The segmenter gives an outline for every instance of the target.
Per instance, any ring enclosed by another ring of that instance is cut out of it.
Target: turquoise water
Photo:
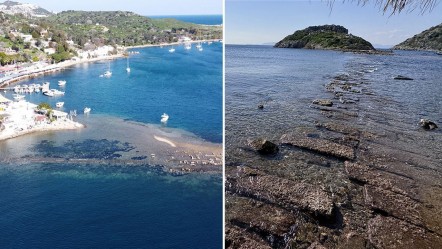
[[[0,142],[0,226],[0,248],[220,248],[222,244],[222,178],[218,175],[193,174],[185,176],[172,176],[162,172],[161,166],[140,165],[136,166],[113,160],[126,151],[137,153],[143,143],[143,129],[151,129],[131,123],[152,125],[170,134],[183,134],[215,143],[222,143],[222,43],[204,44],[201,52],[194,48],[189,51],[177,46],[175,53],[169,53],[167,47],[143,48],[132,50],[140,53],[130,55],[131,74],[126,73],[126,58],[110,61],[110,67],[113,73],[111,78],[98,77],[108,68],[108,62],[104,61],[73,66],[59,73],[19,83],[23,84],[51,82],[51,87],[67,91],[64,96],[51,98],[37,93],[26,96],[26,100],[36,103],[47,102],[54,106],[57,101],[66,102],[63,111],[77,110],[79,121],[86,124],[87,128],[80,130],[32,134]],[[165,112],[171,116],[166,126],[160,124],[160,115]],[[83,116],[82,111],[85,105],[93,109],[89,116]],[[57,86],[57,80],[67,80],[64,89]],[[72,162],[68,159],[84,159],[90,159],[87,163]],[[47,163],[39,163],[40,158],[49,157]],[[62,145],[69,145],[72,151],[64,150]],[[56,158],[63,158],[63,163],[57,162]]]
[[[56,88],[66,92],[64,96],[50,98],[41,94],[35,94],[27,95],[26,100],[35,103],[48,102],[53,106],[60,101],[65,102],[63,111],[77,110],[79,114],[87,106],[92,108],[92,114],[105,114],[139,122],[159,124],[163,112],[171,116],[166,126],[174,128],[179,128],[193,133],[206,140],[218,143],[222,143],[222,43],[203,44],[204,50],[200,52],[196,49],[187,50],[180,46],[176,47],[176,53],[169,53],[167,47],[158,47],[134,49],[132,50],[140,53],[130,55],[129,63],[131,70],[130,75],[126,71],[127,60],[123,58],[111,61],[102,61],[94,63],[76,65],[67,69],[61,73],[21,82],[19,84],[43,83],[45,81],[51,82],[51,88]],[[98,77],[108,69],[109,65],[113,74],[111,78]],[[67,80],[66,87],[57,87],[58,80]],[[12,99],[12,92],[5,95]]]
[[[186,22],[208,25],[219,25],[223,23],[223,19],[222,15],[164,15],[160,16],[150,16],[148,17],[157,19],[164,18],[171,18]]]

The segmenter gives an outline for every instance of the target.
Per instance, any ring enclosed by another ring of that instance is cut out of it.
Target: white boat
[[[46,91],[42,93],[47,96],[52,97],[54,96],[54,93],[51,91]]]
[[[127,61],[127,68],[126,69],[127,73],[130,73],[131,72],[131,68],[129,66],[129,56],[128,54]]]
[[[161,114],[161,122],[164,123],[168,121],[169,117],[169,115],[165,113],[164,112],[162,116]]]
[[[173,48],[169,49],[170,54],[171,53],[175,52],[175,49],[172,47]]]
[[[63,107],[64,103],[65,102],[57,102],[56,105],[57,108],[59,108]]]
[[[103,75],[104,77],[108,77],[108,78],[112,76],[112,72],[110,71],[106,71]]]
[[[199,48],[197,49],[202,48],[202,44],[200,43],[199,42],[196,46],[196,48]]]
[[[103,75],[103,76],[108,78],[112,76],[112,72],[110,70],[110,61],[108,64],[108,69]]]
[[[191,43],[185,43],[185,48],[186,50],[190,50],[192,46],[191,47]]]
[[[58,81],[58,86],[65,86],[66,82],[65,80],[62,80]]]
[[[15,94],[14,93],[14,98],[13,96],[14,100],[19,101],[24,99],[25,97],[25,95]]]
[[[89,114],[91,110],[91,108],[87,107],[85,107],[84,110],[84,114]]]
[[[47,82],[43,83],[43,85],[41,86],[41,90],[43,93],[49,91],[50,83],[48,82]]]
[[[65,93],[65,92],[57,90],[58,89],[51,89],[43,93],[44,94],[48,96],[52,96],[50,97],[55,96],[64,95]]]

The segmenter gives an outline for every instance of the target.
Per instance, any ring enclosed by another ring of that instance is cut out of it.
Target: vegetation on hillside
[[[287,36],[282,40],[275,44],[275,47],[284,48],[296,48],[319,49],[348,50],[374,50],[372,44],[360,37],[348,34],[348,30],[341,26],[337,25],[325,25],[321,26],[312,26],[302,30],[299,30],[292,34]]]
[[[151,19],[131,12],[123,11],[100,11],[96,12],[86,11],[65,11],[47,18],[46,21],[55,25],[57,29],[62,30],[76,43],[82,46],[88,41],[92,41],[95,45],[102,44],[116,45],[115,44],[130,46],[133,45],[156,44],[177,41],[179,35],[193,36],[194,38],[217,39],[222,38],[222,29],[218,27],[209,26],[187,23],[172,19]]]
[[[442,51],[442,24],[440,24],[424,31],[414,36],[395,46],[394,49],[415,50]]]
[[[175,42],[182,36],[186,36],[194,40],[199,39],[222,39],[222,27],[201,25],[183,22],[173,19],[151,19],[131,12],[121,11],[66,11],[44,18],[35,18],[27,17],[21,14],[10,15],[0,12],[0,65],[10,64],[16,62],[38,61],[48,59],[54,62],[60,62],[71,58],[76,55],[76,49],[94,49],[99,46],[108,45],[114,46],[118,45],[129,46],[136,45],[157,44]],[[23,36],[27,36],[27,42]],[[31,42],[28,40],[32,36]],[[50,54],[47,50],[52,50]]]

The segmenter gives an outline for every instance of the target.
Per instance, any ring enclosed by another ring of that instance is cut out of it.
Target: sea
[[[239,45],[226,45],[225,120],[226,166],[259,166],[263,169],[281,171],[280,160],[264,160],[259,156],[247,149],[248,140],[262,138],[278,142],[282,135],[302,127],[314,128],[317,122],[329,122],[328,114],[313,108],[312,101],[316,99],[332,99],[341,110],[358,112],[358,116],[350,121],[344,118],[336,121],[355,126],[383,137],[388,137],[392,143],[400,142],[402,150],[412,153],[429,155],[437,161],[441,151],[442,131],[438,130],[426,132],[417,124],[421,118],[432,120],[437,124],[442,124],[442,85],[440,80],[442,76],[442,56],[432,52],[412,51],[396,51],[387,55],[374,55],[347,53],[337,51],[275,48],[271,46]],[[353,96],[355,103],[343,105],[325,88],[336,77],[348,77],[358,85]],[[399,74],[414,79],[405,81],[392,79]],[[404,142],[405,138],[414,142]],[[262,104],[262,110],[257,107]]]
[[[26,100],[35,103],[47,102],[54,106],[56,102],[65,102],[62,112],[77,111],[77,121],[86,124],[86,129],[30,134],[0,142],[0,248],[222,248],[222,173],[197,173],[178,176],[164,172],[159,165],[129,164],[115,159],[121,151],[138,151],[137,146],[143,142],[142,129],[157,129],[167,133],[183,135],[191,140],[222,144],[222,107],[223,97],[222,68],[223,48],[222,43],[215,42],[211,44],[203,44],[203,51],[176,46],[176,53],[169,53],[167,47],[155,47],[131,49],[130,57],[107,61],[79,64],[53,74],[17,83],[24,84],[51,82],[51,87],[65,91],[65,96],[49,97],[35,93],[26,95]],[[170,117],[166,125],[160,123],[162,113],[167,113]],[[100,77],[108,68],[114,73],[110,78]],[[90,115],[82,115],[84,106],[92,109]],[[65,87],[57,87],[58,80],[67,80]],[[131,69],[130,73],[125,72],[128,63]],[[5,92],[6,97],[11,98],[12,92]]]
[[[188,22],[197,24],[210,25],[219,25],[223,24],[223,16],[221,15],[159,15],[155,16],[149,16],[150,18],[159,19],[170,18],[179,20],[184,22]]]

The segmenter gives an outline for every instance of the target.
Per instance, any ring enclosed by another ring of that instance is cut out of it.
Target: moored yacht
[[[89,114],[91,110],[91,108],[87,107],[85,107],[84,110],[84,114]]]
[[[164,112],[162,116],[161,114],[161,122],[164,123],[168,121],[169,117],[169,115],[165,113]]]

